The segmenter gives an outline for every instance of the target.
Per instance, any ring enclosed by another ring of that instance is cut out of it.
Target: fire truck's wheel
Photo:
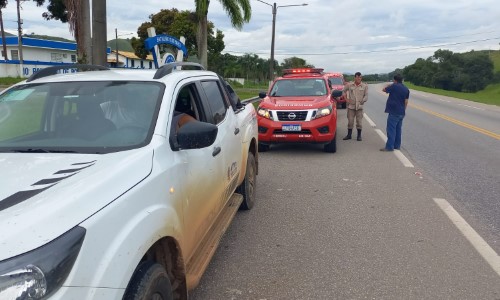
[[[270,146],[268,145],[259,143],[258,146],[259,150],[258,148],[259,152],[265,152],[269,150]]]
[[[173,300],[173,297],[171,285],[168,275],[165,269],[161,264],[150,261],[146,261],[141,263],[135,272],[127,288],[123,299],[128,300],[152,299]]]
[[[324,151],[330,153],[335,153],[336,151],[336,132],[335,135],[333,139],[330,143],[324,145]]]
[[[342,108],[345,109],[346,109],[347,103],[343,102],[345,103],[342,103]]]
[[[255,158],[253,154],[249,152],[247,161],[246,172],[244,180],[241,184],[237,189],[236,192],[243,195],[243,201],[239,208],[242,210],[250,210],[254,206],[256,189],[256,176],[257,170]]]

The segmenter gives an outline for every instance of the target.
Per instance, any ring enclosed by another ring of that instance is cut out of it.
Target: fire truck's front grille
[[[305,121],[307,116],[307,111],[277,111],[278,120],[281,121]]]

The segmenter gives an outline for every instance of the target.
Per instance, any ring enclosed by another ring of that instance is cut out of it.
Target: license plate
[[[285,124],[287,125],[282,125],[282,131],[286,131],[291,132],[301,131],[301,125],[299,124]]]

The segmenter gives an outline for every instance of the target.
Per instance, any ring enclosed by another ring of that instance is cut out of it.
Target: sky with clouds
[[[237,55],[252,53],[268,60],[270,56],[272,25],[272,4],[277,3],[275,38],[275,58],[281,63],[283,59],[295,56],[305,59],[308,63],[332,72],[352,73],[359,71],[364,74],[385,73],[410,65],[418,58],[427,58],[439,49],[447,49],[457,53],[473,50],[500,50],[500,6],[497,0],[402,0],[398,1],[384,0],[373,1],[367,0],[348,1],[344,0],[286,0],[264,1],[250,0],[252,15],[250,22],[245,24],[241,31],[232,28],[229,19],[218,1],[211,0],[208,17],[225,36],[225,52]],[[194,0],[107,0],[108,40],[114,39],[116,27],[120,38],[133,37],[141,23],[149,20],[148,16],[164,9],[194,10]],[[72,39],[68,25],[57,21],[46,21],[41,17],[46,7],[37,7],[33,1],[24,1],[22,5],[21,15],[24,32],[56,36]],[[16,0],[10,0],[6,8],[2,10],[5,30],[10,33],[17,34],[17,21]],[[295,6],[304,3],[308,6]]]

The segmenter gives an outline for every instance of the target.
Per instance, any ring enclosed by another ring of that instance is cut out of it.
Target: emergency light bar
[[[300,68],[298,69],[284,69],[283,71],[283,75],[295,74],[306,73],[316,73],[320,74],[322,73],[324,69],[322,68]]]

